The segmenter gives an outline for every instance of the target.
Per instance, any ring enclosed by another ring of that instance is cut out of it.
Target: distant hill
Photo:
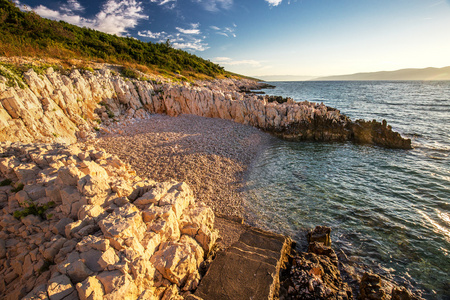
[[[316,78],[312,80],[317,81],[342,81],[383,80],[389,81],[402,80],[450,80],[450,65],[449,67],[437,68],[411,69],[404,69],[393,71],[386,71],[366,73],[359,73],[347,75],[342,75],[322,77]]]
[[[79,59],[90,61],[124,64],[135,64],[146,67],[148,71],[152,71],[170,76],[174,75],[198,78],[205,77],[229,76],[230,74],[218,65],[182,50],[175,49],[170,45],[170,41],[163,43],[146,43],[130,37],[121,37],[86,28],[81,28],[62,21],[55,21],[43,18],[32,11],[27,12],[21,11],[11,0],[0,0],[0,56],[10,57],[15,56],[41,57],[63,59]]]

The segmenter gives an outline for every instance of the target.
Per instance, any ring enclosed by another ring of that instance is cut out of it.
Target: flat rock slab
[[[241,225],[244,230],[240,236],[239,240],[224,251],[218,253],[194,295],[206,300],[272,299],[278,293],[279,283],[279,275],[280,267],[286,259],[292,245],[292,241],[284,236],[264,231],[244,225]]]

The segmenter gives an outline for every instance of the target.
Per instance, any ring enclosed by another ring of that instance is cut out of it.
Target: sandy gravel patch
[[[241,192],[243,175],[251,161],[270,141],[273,137],[253,127],[226,120],[207,118],[191,115],[182,115],[178,117],[171,117],[163,115],[151,115],[149,119],[129,121],[125,123],[110,126],[111,133],[103,135],[95,141],[100,146],[110,153],[131,164],[139,176],[150,178],[159,181],[173,179],[187,182],[192,188],[197,199],[206,203],[216,212],[227,215],[243,216],[242,197]]]

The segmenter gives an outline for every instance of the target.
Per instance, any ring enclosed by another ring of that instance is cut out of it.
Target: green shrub
[[[27,86],[26,85],[23,80],[22,72],[19,70],[14,66],[13,65],[0,62],[0,75],[6,78],[7,80],[7,86],[11,87],[15,87],[17,84],[20,88],[24,88]]]
[[[11,185],[12,181],[13,180],[7,179],[4,180],[0,182],[0,186],[6,186]]]
[[[123,69],[122,69],[121,73],[124,77],[128,78],[139,79],[139,74],[134,70],[129,68],[125,68]]]
[[[24,208],[22,210],[18,210],[13,213],[14,217],[19,220],[29,215],[34,215],[39,216],[44,219],[47,219],[47,215],[45,213],[48,209],[54,207],[55,205],[56,204],[52,201],[47,203],[43,205],[37,205],[30,201],[23,205]]]
[[[23,190],[24,186],[24,185],[25,184],[21,183],[15,188],[11,189],[11,192],[16,193],[22,190]]]

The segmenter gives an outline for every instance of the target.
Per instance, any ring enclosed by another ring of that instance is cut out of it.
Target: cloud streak
[[[233,5],[233,0],[191,0],[194,2],[198,3],[206,10],[212,12],[217,12],[221,10],[222,9],[226,10],[230,9]]]
[[[223,65],[233,66],[244,65],[249,65],[254,67],[258,67],[261,66],[261,62],[254,60],[233,60],[232,58],[226,57],[217,57],[213,59],[214,62]]]
[[[226,27],[222,28],[215,26],[210,26],[210,27],[216,34],[225,36],[226,37],[236,37],[235,30],[237,26],[234,23],[232,27]]]

